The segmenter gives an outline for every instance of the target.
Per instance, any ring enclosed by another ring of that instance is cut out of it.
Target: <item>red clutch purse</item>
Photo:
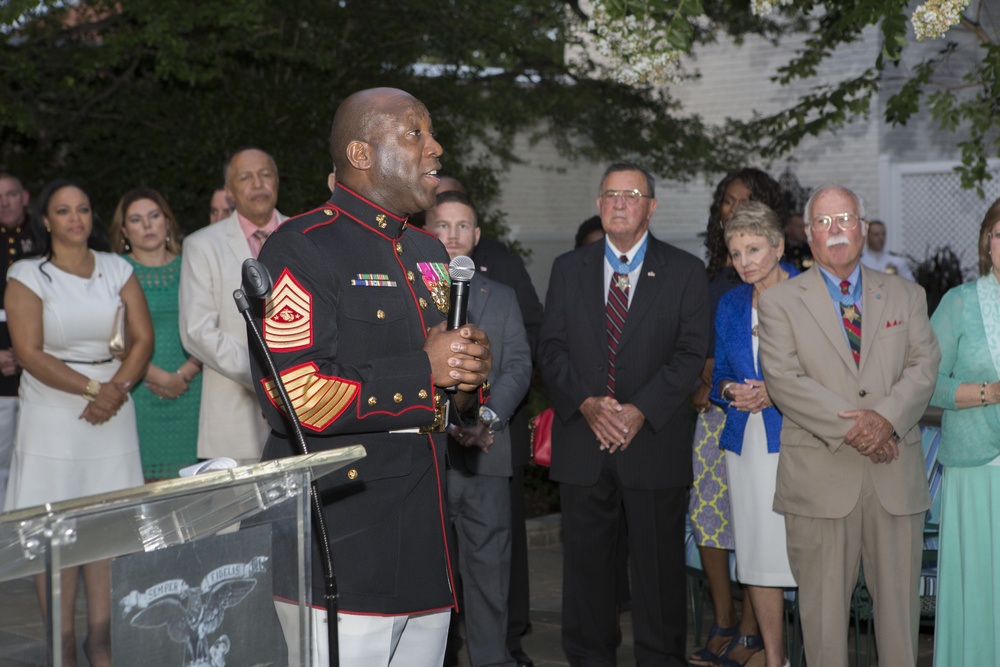
[[[554,416],[554,409],[550,407],[544,410],[530,420],[532,452],[532,461],[537,465],[548,467],[551,463],[552,445],[552,427]]]

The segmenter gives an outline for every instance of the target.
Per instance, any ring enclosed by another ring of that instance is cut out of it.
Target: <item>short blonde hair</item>
[[[784,234],[777,213],[765,204],[755,201],[748,201],[741,204],[733,211],[725,228],[725,240],[728,248],[730,240],[736,236],[742,234],[764,237],[772,247],[776,248],[780,246],[784,239]]]

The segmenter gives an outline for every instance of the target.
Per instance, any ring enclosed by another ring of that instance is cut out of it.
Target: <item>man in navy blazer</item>
[[[562,645],[571,665],[615,664],[615,551],[620,523],[626,524],[632,590],[635,651],[638,664],[686,665],[686,589],[683,540],[688,487],[692,480],[691,447],[694,423],[688,400],[708,351],[710,303],[703,263],[694,256],[653,238],[647,229],[657,205],[652,176],[638,164],[611,164],[602,178],[597,204],[607,239],[560,256],[554,264],[546,302],[539,349],[539,364],[557,415],[553,427],[553,458],[549,477],[560,483],[563,520],[564,569]]]

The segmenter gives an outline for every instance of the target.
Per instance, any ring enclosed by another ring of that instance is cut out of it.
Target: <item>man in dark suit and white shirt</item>
[[[512,470],[510,419],[530,387],[532,368],[530,350],[514,290],[477,274],[472,279],[469,298],[469,321],[481,328],[490,336],[493,365],[490,375],[490,402],[481,409],[479,422],[471,427],[453,426],[449,428],[448,446],[450,467],[447,473],[449,513],[456,529],[464,604],[465,625],[470,663],[475,667],[490,665],[514,666],[516,661],[507,650],[508,593],[511,563],[510,479]],[[468,196],[458,190],[437,194],[437,205],[426,212],[425,230],[440,238],[451,258],[471,255],[480,236],[476,212]]]
[[[692,482],[691,451],[693,428],[688,399],[706,356],[710,325],[708,288],[702,261],[650,236],[649,221],[657,206],[652,175],[637,164],[611,164],[602,178],[597,204],[607,239],[561,256],[554,263],[546,302],[539,349],[539,364],[557,415],[553,427],[553,456],[550,477],[560,483],[563,520],[564,569],[562,645],[571,665],[615,665],[615,553],[621,521],[627,526],[636,659],[639,664],[686,665],[686,611],[683,537],[688,485]]]
[[[508,600],[508,648],[519,667],[532,667],[533,662],[522,648],[522,637],[531,632],[529,581],[525,513],[525,472],[531,453],[531,446],[528,422],[527,395],[514,412],[507,427],[510,438],[512,471],[510,488],[511,508],[511,555],[510,594]],[[533,362],[537,361],[537,347],[543,309],[522,258],[509,251],[502,241],[481,234],[471,256],[475,263],[478,274],[513,289],[516,295]],[[465,188],[456,178],[442,177],[438,189],[438,195],[454,190],[467,194]]]

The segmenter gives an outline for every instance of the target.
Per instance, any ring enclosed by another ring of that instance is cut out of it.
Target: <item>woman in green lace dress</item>
[[[201,363],[184,351],[180,340],[178,320],[178,288],[181,264],[179,226],[173,213],[161,194],[151,188],[132,189],[122,197],[116,209],[110,231],[112,251],[122,253],[131,264],[147,299],[155,333],[154,351],[143,382],[133,390],[144,475],[147,481],[176,477],[180,469],[197,461],[196,447],[201,387],[200,373]]]

